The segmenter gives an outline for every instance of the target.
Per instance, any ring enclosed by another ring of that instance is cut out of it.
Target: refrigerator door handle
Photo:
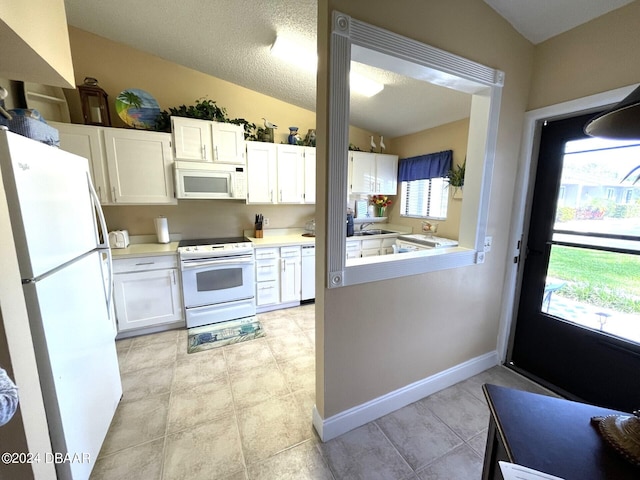
[[[87,180],[89,189],[95,210],[97,214],[102,234],[103,242],[98,244],[97,247],[105,251],[107,255],[108,277],[108,287],[106,297],[107,310],[111,316],[112,307],[113,287],[114,278],[112,260],[112,254],[108,242],[108,233],[106,223],[103,212],[101,208],[99,198],[93,185],[88,170],[87,173]]]

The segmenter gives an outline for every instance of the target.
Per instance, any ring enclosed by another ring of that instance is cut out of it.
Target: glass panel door
[[[615,142],[587,137],[583,132],[583,127],[593,114],[545,123],[542,129],[531,212],[515,331],[508,355],[509,365],[567,397],[630,412],[640,406],[640,257],[640,182],[634,183],[638,171],[625,178],[640,162],[640,142]]]

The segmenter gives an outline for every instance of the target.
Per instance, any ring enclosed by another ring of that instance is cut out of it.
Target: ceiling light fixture
[[[307,71],[315,73],[317,70],[317,55],[313,50],[304,48],[303,42],[298,42],[284,36],[278,35],[270,50],[272,55]],[[358,73],[350,72],[350,87],[353,92],[368,97],[372,97],[384,89],[384,85],[374,81]]]

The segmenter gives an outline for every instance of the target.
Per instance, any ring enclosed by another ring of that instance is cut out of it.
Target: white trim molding
[[[323,443],[410,404],[480,373],[499,364],[497,351],[493,351],[474,358],[434,375],[401,388],[365,403],[349,409],[324,420],[315,407],[313,409],[313,424]]]
[[[326,270],[326,287],[333,288],[482,263],[485,259],[484,246],[497,135],[502,89],[505,80],[503,72],[400,35],[362,22],[342,13],[334,11],[333,18],[329,59],[327,153],[328,157],[326,225],[327,229]],[[462,207],[459,244],[466,252],[442,252],[437,256],[404,261],[396,256],[384,256],[383,261],[361,262],[347,262],[345,240],[346,231],[345,208],[347,201],[349,126],[350,106],[349,74],[351,61],[355,61],[438,85],[444,86],[471,95],[471,104],[467,153],[467,178],[465,182],[465,197]]]

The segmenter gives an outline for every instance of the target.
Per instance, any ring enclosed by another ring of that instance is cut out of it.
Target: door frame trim
[[[524,266],[524,257],[520,257],[520,253],[526,251],[526,242],[533,196],[533,192],[540,140],[540,126],[544,120],[555,120],[585,113],[615,104],[632,92],[640,83],[525,112],[524,116],[521,145],[514,191],[514,207],[512,211],[505,271],[505,287],[501,305],[500,318],[497,341],[497,350],[501,363],[509,360],[512,346],[515,322]],[[510,260],[519,256],[521,268]],[[520,240],[520,248],[517,247]]]

